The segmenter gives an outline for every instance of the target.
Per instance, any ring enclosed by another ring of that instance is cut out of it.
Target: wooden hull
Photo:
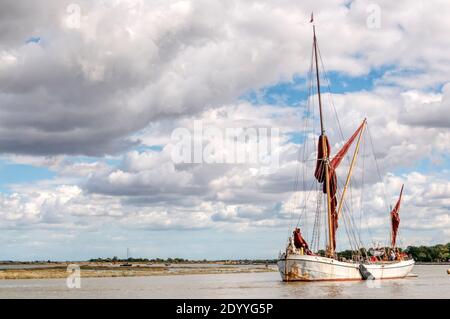
[[[317,256],[301,255],[291,255],[278,261],[278,267],[283,281],[328,281],[351,280],[364,280],[363,275],[361,273],[359,263],[343,262],[329,258]],[[403,261],[376,263],[366,263],[362,266],[376,279],[383,279],[404,278],[410,273],[414,265],[414,260],[407,260]]]

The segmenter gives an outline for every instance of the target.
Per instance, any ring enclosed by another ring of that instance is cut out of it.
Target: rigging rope
[[[327,220],[328,214],[323,214],[324,193],[320,184],[313,180],[311,187],[307,189],[308,163],[314,162],[314,166],[317,159],[308,159],[309,152],[308,151],[309,143],[308,130],[312,125],[312,131],[314,134],[316,130],[315,111],[315,105],[312,97],[313,93],[314,48],[312,48],[310,68],[307,76],[309,80],[308,87],[308,97],[306,103],[306,112],[304,116],[303,138],[304,136],[303,149],[298,149],[298,162],[302,164],[303,168],[297,167],[294,191],[291,202],[292,206],[290,223],[288,233],[290,235],[294,212],[297,207],[301,209],[296,226],[297,228],[302,220],[307,224],[309,219],[307,215],[308,205],[308,201],[312,193],[316,193],[316,210],[311,237],[310,248],[320,250],[321,230],[323,226],[327,232],[328,226]],[[367,252],[362,250],[363,242],[361,237],[362,223],[363,217],[371,238],[372,233],[369,225],[364,217],[365,213],[364,205],[365,169],[366,148],[365,135],[369,134],[370,142],[379,180],[383,186],[383,194],[386,205],[388,204],[385,187],[382,181],[381,174],[374,148],[369,126],[367,125],[367,129],[362,138],[362,147],[363,159],[361,164],[362,170],[360,184],[358,179],[351,178],[348,186],[349,196],[343,200],[342,211],[342,218],[345,230],[352,250],[357,251],[358,256],[362,256],[363,251],[367,258]],[[341,124],[339,119],[331,90],[330,83],[321,54],[319,46],[317,45],[319,59],[328,90],[331,104],[335,117],[340,138],[345,142]],[[358,188],[359,185],[361,189],[361,194],[359,204],[360,211],[359,216],[359,223],[355,222],[357,217],[352,213],[354,210],[354,196],[353,188]],[[336,196],[342,195],[339,189],[343,189],[339,180]],[[317,135],[313,134],[314,147],[317,145]],[[346,154],[346,161],[350,166],[350,161],[349,154]],[[300,170],[302,170],[301,193],[300,190]],[[327,243],[327,236],[325,236],[325,247]],[[355,169],[360,167],[359,161]],[[300,196],[303,201],[301,206]],[[325,222],[321,223],[324,216]]]
[[[372,149],[373,156],[375,161],[377,172],[379,180],[382,186],[384,199],[385,199],[385,204],[387,205],[387,209],[389,212],[389,208],[386,193],[385,187],[381,176],[380,170],[375,152],[375,150],[371,133],[369,125],[367,125],[367,129],[369,136],[370,141]]]
[[[370,133],[370,129],[368,126],[368,132],[372,149],[372,151],[376,166],[377,170],[377,172],[380,184],[382,185],[383,195],[385,203],[387,210],[388,214],[390,211],[390,207],[389,202],[387,199],[386,191],[385,186],[382,180],[381,174],[376,155],[371,132]],[[390,219],[387,220],[390,221],[386,224],[389,225],[388,232],[391,235],[390,227],[391,223]],[[387,245],[385,244],[385,246],[389,246]],[[389,216],[389,214],[386,215]]]
[[[318,52],[322,68],[323,73],[325,78],[329,94],[331,105],[333,109],[334,114],[338,128],[338,131],[342,140],[345,141],[343,133],[341,124],[339,119],[331,90],[330,83],[321,54],[320,48],[317,44]],[[348,215],[353,216],[350,212],[354,211],[353,208],[353,184],[357,184],[351,178],[348,187],[349,194],[350,200],[350,210],[348,207],[346,200],[344,200],[345,207],[350,211]],[[354,238],[356,244],[358,242],[356,239],[355,230],[350,229],[350,232]],[[348,154],[344,157],[346,158],[347,164],[350,165],[350,159]],[[349,242],[351,242],[351,237],[347,231]],[[354,223],[348,223],[354,226],[350,228],[355,228]],[[358,236],[360,239],[360,234],[358,231]]]
[[[308,74],[307,79],[309,79],[308,92],[308,98],[306,104],[306,113],[304,116],[304,126],[303,135],[305,138],[303,145],[303,153],[299,148],[297,160],[299,164],[303,163],[302,185],[302,189],[303,193],[306,192],[306,183],[305,178],[307,171],[306,150],[308,146],[308,139],[306,138],[306,134],[308,126],[309,119],[309,115],[311,111],[311,100],[310,98],[312,90],[312,81],[313,59],[313,50],[311,51],[310,68]],[[296,172],[293,194],[291,201],[291,207],[290,222],[288,230],[288,238],[292,229],[293,215],[298,202],[300,201],[300,194],[298,194],[300,179],[300,165],[298,165]],[[304,195],[305,199],[304,204],[304,209],[299,215],[296,226],[297,228],[303,215],[306,214],[306,209],[307,197],[308,196]]]

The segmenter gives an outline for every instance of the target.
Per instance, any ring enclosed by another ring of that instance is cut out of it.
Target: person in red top
[[[299,249],[303,248],[303,249],[307,255],[312,255],[312,252],[311,252],[307,243],[302,236],[299,228],[297,226],[293,232],[294,241],[295,247]]]

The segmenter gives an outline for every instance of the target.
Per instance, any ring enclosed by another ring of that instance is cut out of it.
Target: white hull
[[[364,279],[360,271],[360,263],[346,262],[339,261],[329,258],[317,256],[303,255],[291,255],[278,261],[278,267],[283,281],[316,281],[327,280],[331,281],[346,280],[362,280]],[[410,273],[414,265],[414,260],[406,260],[402,261],[373,263],[364,263],[363,265],[368,272],[376,279],[383,279],[404,278]]]

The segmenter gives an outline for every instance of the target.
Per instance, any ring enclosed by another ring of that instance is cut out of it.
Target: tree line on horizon
[[[409,246],[405,249],[397,248],[401,251],[411,256],[416,262],[446,262],[450,261],[450,243],[445,244],[440,244],[432,246]],[[165,263],[201,262],[211,262],[211,260],[204,259],[202,260],[192,260],[181,258],[169,258],[165,259],[161,258],[155,258],[151,259],[145,258],[127,258],[121,259],[116,256],[112,258],[100,258],[90,259],[89,262],[142,262]],[[238,261],[242,263],[275,263],[277,259],[241,259],[232,261]],[[350,260],[354,253],[352,250],[345,250],[337,253],[339,257],[344,257]],[[230,260],[214,260],[217,262],[226,262]]]
[[[412,256],[415,261],[422,262],[446,262],[450,261],[450,243],[445,244],[440,244],[432,246],[409,246],[403,251]]]
[[[179,263],[186,262],[190,261],[188,259],[178,258],[166,258],[168,259],[156,258],[151,259],[145,258],[119,258],[115,256],[111,258],[98,258],[90,259],[87,261],[92,262],[144,262],[165,263]]]
[[[446,244],[440,244],[432,246],[407,246],[407,249],[397,248],[399,251],[407,254],[411,257],[418,262],[450,262],[450,243]],[[338,257],[342,257],[351,260],[355,252],[352,250],[345,250],[337,253]],[[364,255],[369,254],[365,248],[360,248],[360,255]],[[324,256],[325,256],[325,251],[322,250],[317,253]],[[392,249],[389,247],[383,247],[387,250]]]

